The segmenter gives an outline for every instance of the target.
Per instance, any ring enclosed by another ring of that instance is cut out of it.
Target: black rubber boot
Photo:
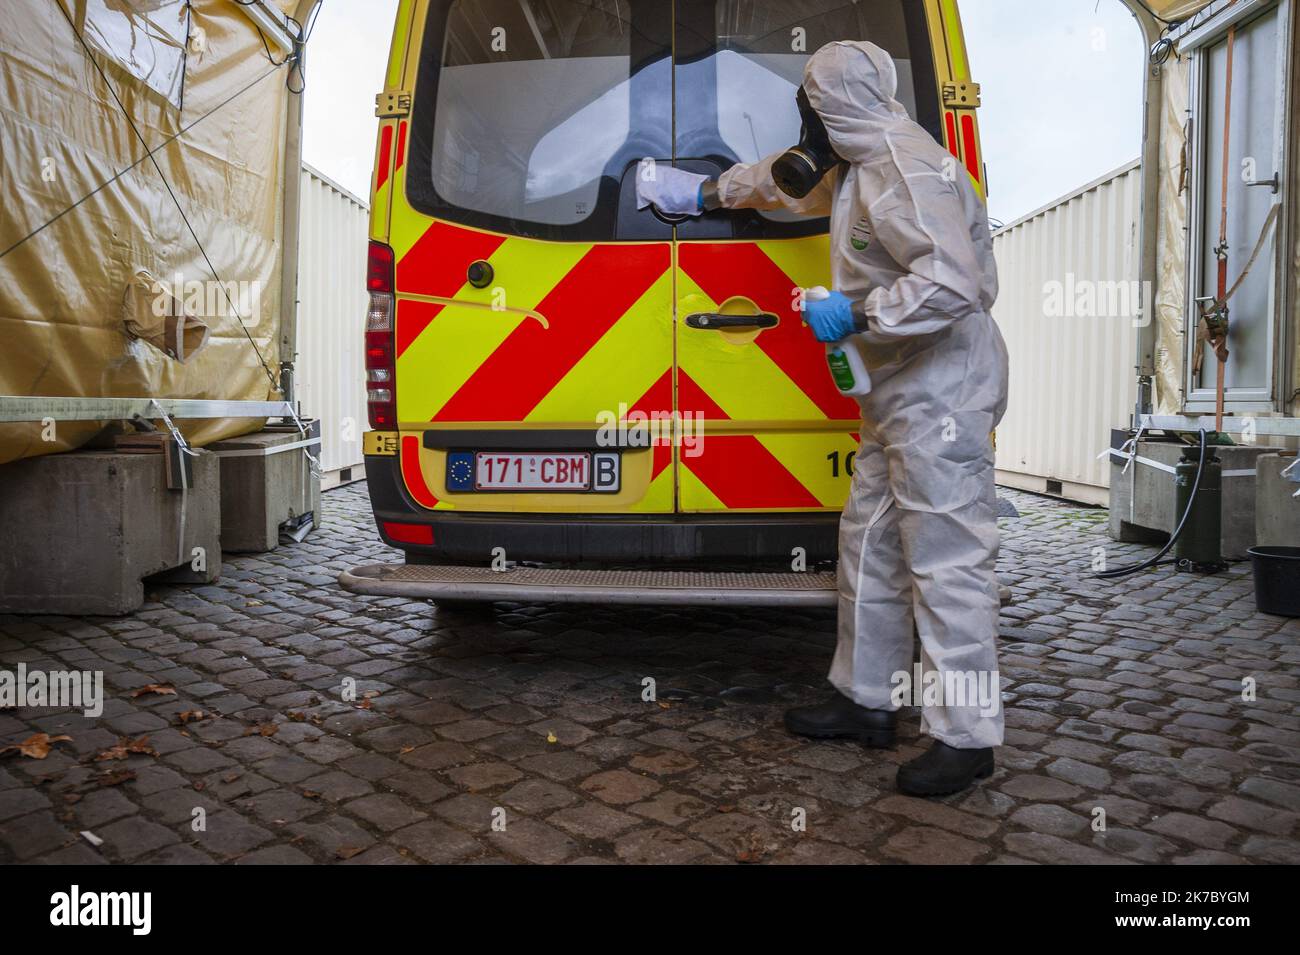
[[[894,746],[897,712],[869,709],[858,705],[837,691],[825,703],[788,709],[785,715],[785,725],[791,733],[817,739],[856,739],[869,747],[884,748]]]
[[[897,774],[897,787],[903,793],[914,796],[939,796],[957,793],[969,787],[975,780],[989,777],[994,771],[994,757],[992,748],[974,749],[958,749],[936,739],[927,752],[901,766]]]

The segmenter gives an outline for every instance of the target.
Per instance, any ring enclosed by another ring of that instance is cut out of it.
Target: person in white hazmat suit
[[[896,101],[897,76],[892,57],[870,42],[828,44],[809,58],[799,99],[805,129],[799,146],[752,164],[738,164],[713,181],[674,169],[661,169],[651,197],[664,212],[695,213],[714,208],[784,209],[830,217],[833,292],[826,300],[803,302],[805,320],[821,342],[843,341],[859,349],[874,387],[860,402],[863,422],[850,493],[840,524],[838,643],[828,679],[837,691],[825,704],[791,709],[785,723],[793,732],[817,738],[856,738],[871,746],[892,746],[899,706],[922,701],[924,727],[935,740],[926,753],[899,768],[898,788],[916,796],[957,792],[993,772],[993,748],[1004,740],[996,646],[999,594],[994,570],[998,538],[991,435],[1006,409],[1007,351],[989,311],[997,294],[997,279],[985,206],[962,167]],[[921,643],[922,685],[914,687],[913,654],[914,626]]]

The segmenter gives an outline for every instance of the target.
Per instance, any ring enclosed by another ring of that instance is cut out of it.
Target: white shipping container
[[[365,288],[369,214],[368,204],[304,163],[300,220],[297,395],[303,414],[321,419],[323,489],[364,478],[362,436],[368,426],[364,378],[363,327],[369,299]]]
[[[1094,504],[1108,504],[1110,462],[1097,456],[1108,446],[1111,428],[1127,427],[1136,398],[1136,327],[1149,294],[1139,288],[1141,167],[1136,161],[1003,228],[994,234],[994,249],[999,271],[1000,293],[993,311],[1011,354],[1009,410],[997,431],[998,482],[1005,485]]]

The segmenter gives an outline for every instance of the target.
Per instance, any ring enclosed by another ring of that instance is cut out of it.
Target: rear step
[[[357,594],[434,600],[587,603],[637,605],[716,606],[834,608],[837,603],[835,572],[779,573],[745,573],[647,570],[594,570],[518,567],[496,572],[489,567],[439,565],[376,564],[357,567],[340,575],[339,582],[344,589]],[[1009,591],[1002,587],[1002,603],[1009,603]]]
[[[836,606],[835,573],[744,573],[644,570],[598,570],[516,567],[497,572],[488,567],[390,564],[378,564],[354,568],[340,575],[340,584],[348,591],[361,594],[443,600],[679,605],[817,607]]]

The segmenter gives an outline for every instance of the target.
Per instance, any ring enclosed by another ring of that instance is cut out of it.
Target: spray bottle
[[[852,342],[846,340],[826,345],[827,362],[833,380],[841,393],[850,397],[863,397],[870,393],[872,384],[860,352]],[[830,297],[830,292],[824,287],[818,286],[806,290],[805,299],[814,301],[824,300]]]

